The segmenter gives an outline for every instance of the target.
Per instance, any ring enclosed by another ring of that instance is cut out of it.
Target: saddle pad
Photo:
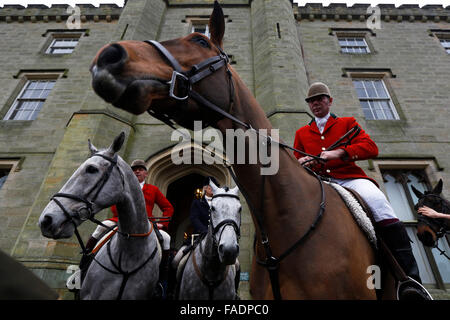
[[[184,270],[184,268],[190,255],[193,250],[191,250],[183,256],[180,261],[178,265],[177,270],[176,277],[178,282],[181,278],[182,274]]]
[[[374,227],[371,221],[355,197],[348,191],[343,187],[335,183],[331,183],[324,181],[328,184],[335,189],[344,201],[347,206],[354,217],[357,223],[364,232],[368,238],[371,244],[377,249],[377,238],[375,232]]]

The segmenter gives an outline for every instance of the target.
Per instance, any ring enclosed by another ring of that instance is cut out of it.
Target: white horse
[[[178,299],[183,300],[223,300],[238,299],[237,292],[239,272],[239,263],[237,259],[239,252],[239,246],[238,242],[240,236],[241,214],[242,209],[238,195],[239,191],[238,186],[230,190],[228,187],[218,188],[211,180],[210,182],[213,192],[208,233],[194,247],[190,253],[182,274],[178,288]]]
[[[55,239],[70,238],[75,232],[84,250],[77,228],[82,222],[89,219],[95,222],[94,215],[103,209],[116,204],[119,218],[117,234],[112,237],[108,244],[104,246],[99,250],[89,268],[82,284],[80,294],[81,299],[147,299],[152,297],[159,277],[159,268],[161,251],[152,224],[148,221],[144,197],[138,181],[130,167],[117,153],[121,148],[126,135],[122,132],[114,141],[108,149],[98,151],[89,141],[91,155],[75,172],[58,193],[54,195],[42,213],[39,219],[39,225],[44,236]]]

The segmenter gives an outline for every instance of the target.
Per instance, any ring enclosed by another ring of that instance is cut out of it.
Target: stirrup
[[[410,299],[407,298],[406,300],[434,300],[430,293],[423,287],[424,286],[409,276],[408,279],[403,281],[399,281],[397,287],[397,300],[400,300],[401,292],[407,288],[411,288],[415,295],[415,296],[410,297]]]

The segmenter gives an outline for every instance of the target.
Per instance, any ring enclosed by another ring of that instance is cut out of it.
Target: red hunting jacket
[[[163,212],[163,217],[172,217],[174,210],[171,204],[161,192],[158,187],[150,184],[145,184],[142,190],[144,195],[146,205],[146,209],[148,217],[153,217],[152,213],[155,202]],[[113,218],[108,219],[112,221],[118,222],[118,215],[117,210],[115,205],[110,208],[113,213]],[[163,229],[167,230],[169,222],[159,222],[163,225]]]
[[[340,149],[344,149],[347,153],[348,157],[344,159],[331,160],[327,162],[320,172],[318,172],[321,166],[316,166],[314,170],[322,175],[332,177],[337,179],[360,178],[368,179],[377,184],[373,179],[369,178],[361,168],[354,163],[358,160],[366,160],[378,156],[378,147],[366,132],[362,128],[360,132],[347,147],[341,146]],[[321,134],[314,120],[307,125],[297,130],[294,142],[294,148],[314,155],[318,155],[328,147],[334,143],[356,125],[359,125],[354,117],[338,117],[333,114],[331,114],[325,126],[323,133]],[[300,153],[293,151],[297,159],[304,157]]]

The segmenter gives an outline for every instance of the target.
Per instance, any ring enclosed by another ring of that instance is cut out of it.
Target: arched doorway
[[[183,241],[185,232],[190,234],[192,230],[190,224],[189,213],[192,201],[194,198],[196,189],[201,188],[205,178],[209,176],[215,177],[220,185],[231,185],[232,180],[226,168],[222,163],[218,164],[183,164],[175,165],[171,159],[171,148],[152,156],[147,159],[148,175],[146,181],[151,184],[156,185],[171,203],[174,207],[175,211],[169,226],[169,233],[172,239],[171,244],[172,248],[178,249]],[[209,155],[204,153],[204,149],[200,146],[193,144],[191,146],[191,154],[201,153],[204,158]],[[162,213],[156,205],[153,211],[154,216],[158,216]]]
[[[180,248],[185,236],[185,232],[188,235],[192,234],[193,229],[190,222],[190,208],[195,196],[196,189],[201,188],[205,177],[197,173],[192,173],[171,183],[168,188],[166,197],[170,201],[174,208],[174,214],[171,222],[169,226],[169,232],[172,238],[171,247],[176,249]]]

